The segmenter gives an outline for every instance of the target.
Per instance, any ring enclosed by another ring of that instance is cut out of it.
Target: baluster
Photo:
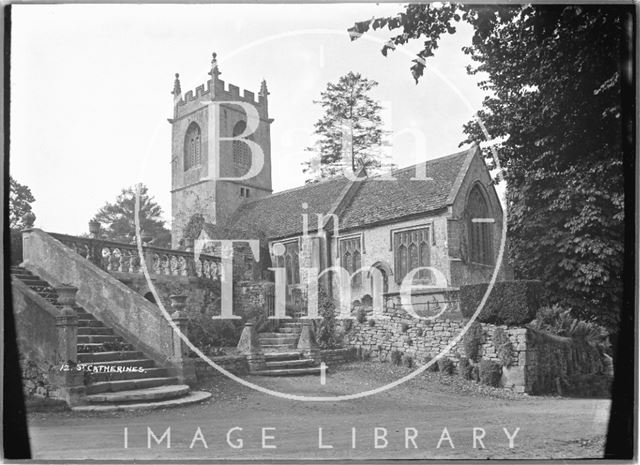
[[[112,251],[109,266],[109,271],[119,271],[120,263],[121,252],[119,248],[114,248]]]
[[[157,253],[154,253],[152,257],[153,257],[153,263],[151,264],[150,273],[157,274],[161,274],[161,270],[160,257]]]
[[[203,274],[202,267],[202,259],[197,259],[199,260],[194,260],[194,267],[195,275],[198,277],[202,277],[202,272]]]
[[[187,260],[184,256],[180,256],[177,260],[177,269],[178,273],[176,273],[180,276],[188,276],[187,264]]]
[[[178,261],[177,257],[174,255],[172,255],[169,260],[169,264],[170,272],[171,275],[177,275],[179,274]]]
[[[107,271],[109,271],[109,264],[110,262],[111,250],[107,247],[106,246],[102,248],[101,256],[102,254],[101,267],[101,268]]]

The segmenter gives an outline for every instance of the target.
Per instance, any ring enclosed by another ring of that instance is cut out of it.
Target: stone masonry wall
[[[248,373],[248,366],[246,358],[244,355],[229,355],[227,356],[211,357],[211,360],[218,365],[230,372],[236,375],[243,375]],[[194,358],[197,381],[201,382],[208,379],[219,376],[224,376],[221,372],[211,366],[205,361],[199,358],[195,359]]]
[[[500,326],[483,323],[479,351],[479,359],[488,359],[501,364],[494,341],[496,331],[500,328],[508,337],[512,348],[509,366],[503,366],[501,384],[505,388],[520,392],[539,394],[558,391],[567,378],[573,375],[599,374],[604,372],[604,359],[597,349],[571,340],[551,337],[528,328]],[[346,346],[368,352],[369,356],[380,361],[389,361],[391,352],[398,351],[403,355],[412,357],[416,365],[422,365],[443,351],[463,329],[467,322],[462,317],[441,319],[431,321],[415,319],[400,307],[394,306],[390,298],[383,318],[370,323],[371,313],[363,324],[354,320],[350,323],[341,322],[345,337]],[[462,338],[445,355],[457,366],[462,357],[466,357]]]

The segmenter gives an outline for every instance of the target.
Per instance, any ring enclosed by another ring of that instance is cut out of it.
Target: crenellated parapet
[[[174,117],[179,118],[188,114],[200,108],[209,101],[235,101],[248,103],[254,106],[262,118],[268,119],[268,93],[266,89],[266,83],[263,79],[257,100],[254,92],[247,90],[240,92],[240,88],[233,84],[227,83],[219,77],[221,73],[218,64],[215,52],[213,55],[211,72],[207,73],[212,77],[207,82],[196,87],[196,89],[187,91],[184,95],[176,94],[176,85],[174,85]],[[177,88],[179,93],[179,82]]]

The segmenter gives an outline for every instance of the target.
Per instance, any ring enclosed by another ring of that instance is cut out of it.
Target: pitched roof
[[[434,211],[452,204],[476,148],[475,145],[469,149],[455,154],[427,161],[421,164],[407,167],[393,172],[393,177],[398,181],[384,181],[376,177],[366,180],[356,195],[340,216],[340,229],[346,229]],[[423,180],[412,180],[416,175],[416,170],[419,165],[424,166],[426,178],[432,178]]]
[[[331,209],[335,201],[339,199],[343,190],[349,185],[349,181],[344,176],[326,181],[276,193],[265,198],[249,202],[240,207],[231,220],[228,227],[236,231],[260,231],[270,238],[277,238],[302,234],[303,214],[307,212],[309,223],[309,231],[317,230],[317,213],[327,214]],[[307,203],[307,208],[303,210],[303,203]]]
[[[271,238],[282,238],[299,235],[303,232],[303,214],[308,213],[309,231],[317,230],[317,213],[328,214],[339,204],[336,212],[341,230],[432,212],[452,204],[464,176],[477,148],[473,146],[467,150],[394,171],[392,175],[397,181],[383,180],[378,177],[369,178],[355,185],[343,176],[281,192],[246,203],[238,209],[224,229],[234,231],[235,237],[256,238],[261,235]],[[416,167],[424,164],[427,180],[411,180],[416,174]],[[215,226],[207,225],[210,234],[217,236]],[[309,206],[305,209],[301,208],[303,203]]]

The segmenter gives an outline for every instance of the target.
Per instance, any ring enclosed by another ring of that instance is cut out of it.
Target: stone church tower
[[[177,247],[183,236],[184,227],[192,215],[201,213],[207,222],[221,226],[244,202],[270,195],[272,191],[270,139],[270,125],[273,121],[268,114],[268,94],[266,82],[262,81],[257,101],[252,92],[245,90],[242,96],[238,87],[229,83],[226,89],[214,52],[207,83],[200,86],[182,96],[178,74],[177,73],[172,93],[174,97],[174,115],[169,121],[172,126],[172,226],[172,247]],[[256,172],[259,165],[246,142],[219,139],[242,136],[251,130],[252,122],[258,127],[254,132],[246,136],[247,140],[255,142],[262,150],[265,159],[262,168]],[[257,111],[257,121],[248,117],[247,104]]]

